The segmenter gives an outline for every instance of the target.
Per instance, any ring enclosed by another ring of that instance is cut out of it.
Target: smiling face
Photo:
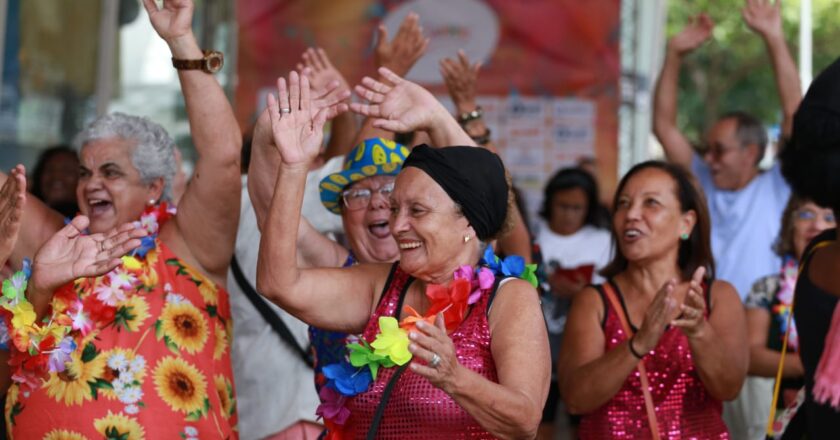
[[[748,184],[756,173],[757,156],[759,149],[756,145],[743,146],[737,135],[738,126],[735,118],[727,118],[717,121],[707,135],[708,148],[703,156],[708,163],[714,184],[717,188],[725,190],[739,190]]]
[[[672,257],[676,264],[681,234],[691,234],[696,221],[696,214],[692,211],[683,212],[676,194],[676,183],[667,172],[654,168],[648,168],[640,171],[630,178],[618,196],[613,219],[613,226],[617,237],[620,251],[629,262],[638,263]]]
[[[342,203],[342,208],[341,212],[344,229],[351,247],[358,260],[366,263],[383,262],[392,262],[396,260],[399,254],[396,242],[392,236],[388,222],[389,218],[390,208],[388,196],[381,194],[379,190],[394,182],[395,176],[372,176],[357,182],[344,190],[366,189],[370,191],[370,201],[365,208],[350,209]]]
[[[76,190],[77,201],[81,212],[90,218],[90,231],[94,233],[105,232],[121,224],[138,220],[150,200],[159,200],[163,190],[163,178],[155,179],[151,184],[144,184],[141,180],[140,173],[134,166],[131,159],[134,146],[134,142],[120,138],[113,138],[92,141],[84,145],[81,151],[81,160],[79,180]]]
[[[64,151],[54,154],[45,162],[39,184],[41,189],[43,200],[48,205],[56,205],[69,202],[71,203],[75,202],[75,189],[77,185],[79,171],[79,160],[75,153],[68,151]]]
[[[402,269],[414,276],[428,282],[444,282],[449,280],[456,269],[461,265],[473,265],[478,259],[478,241],[474,231],[448,194],[426,173],[414,167],[406,167],[397,178],[395,188],[391,198],[391,215],[390,220],[391,232],[399,245],[400,263]],[[465,243],[464,236],[469,236],[470,240]]]

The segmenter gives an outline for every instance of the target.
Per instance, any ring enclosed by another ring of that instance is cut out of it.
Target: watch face
[[[204,59],[204,70],[209,73],[215,73],[222,69],[223,63],[223,56],[221,52],[214,51],[207,54]]]

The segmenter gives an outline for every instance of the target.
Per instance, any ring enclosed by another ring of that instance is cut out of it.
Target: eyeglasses
[[[811,222],[816,221],[819,216],[819,213],[814,211],[811,209],[800,209],[795,212],[794,216],[797,221],[806,221]],[[822,218],[825,223],[836,223],[836,218],[832,212],[829,211],[823,214]]]
[[[341,194],[344,205],[348,210],[357,210],[366,208],[370,203],[373,193],[375,192],[381,195],[386,199],[388,199],[394,188],[394,183],[390,182],[377,189],[372,190],[365,188],[361,188],[345,190]]]

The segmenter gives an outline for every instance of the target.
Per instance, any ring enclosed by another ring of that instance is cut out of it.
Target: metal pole
[[[101,14],[99,32],[99,46],[97,56],[97,79],[95,91],[96,112],[99,117],[107,112],[113,88],[114,70],[117,40],[118,22],[119,2],[112,0],[101,0]]]
[[[0,87],[2,87],[2,77],[4,70],[5,44],[6,26],[7,22],[8,4],[8,0],[0,0]],[[2,100],[2,93],[0,93],[0,100]]]
[[[800,7],[799,51],[799,66],[801,86],[803,91],[807,91],[813,76],[812,59],[812,0],[801,0]]]

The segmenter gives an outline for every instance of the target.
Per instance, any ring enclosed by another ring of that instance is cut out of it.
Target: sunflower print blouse
[[[102,302],[111,302],[117,310],[106,319],[92,323],[92,329],[85,335],[74,338],[77,346],[63,372],[50,374],[40,387],[27,392],[15,383],[9,390],[5,408],[6,421],[11,439],[79,440],[86,439],[222,439],[237,438],[235,397],[230,357],[231,316],[227,292],[178,258],[158,239],[155,248],[149,251],[137,270],[130,271],[121,266],[103,277],[78,279],[72,284],[81,301],[94,294]],[[51,303],[53,316],[67,308],[57,294]]]

